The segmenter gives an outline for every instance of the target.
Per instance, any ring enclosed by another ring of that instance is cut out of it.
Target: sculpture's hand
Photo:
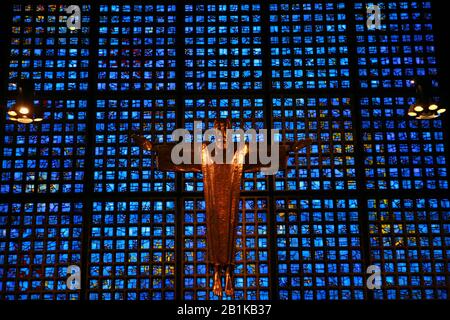
[[[288,165],[289,153],[294,152],[292,153],[296,153],[300,150],[311,145],[313,142],[313,140],[308,138],[307,139],[299,141],[293,142],[282,142],[280,146],[279,162],[281,171],[282,170],[286,170]]]
[[[313,142],[313,140],[308,138],[307,139],[300,141],[298,141],[292,144],[291,149],[290,151],[295,152],[297,152],[302,149],[312,144]]]
[[[191,148],[191,156],[192,164],[174,164],[172,160],[172,152],[173,148],[178,144],[176,143],[167,143],[165,144],[161,144],[154,146],[154,149],[157,153],[158,157],[157,158],[157,164],[158,170],[163,171],[186,172],[201,172],[201,164],[193,164],[195,148]]]
[[[173,163],[171,157],[172,149],[175,147],[176,143],[166,143],[162,144],[158,143],[153,143],[144,137],[136,134],[131,135],[131,136],[138,146],[144,150],[148,151],[152,151],[156,153],[156,159],[157,169],[164,172],[194,172],[198,173],[201,172],[201,164],[183,164],[177,165]],[[191,153],[191,158],[194,159],[194,148],[192,148]]]
[[[136,135],[138,134],[135,134],[131,135],[131,137],[136,143],[138,146],[147,151],[152,151],[154,146],[154,145],[151,141],[147,140],[144,136]]]

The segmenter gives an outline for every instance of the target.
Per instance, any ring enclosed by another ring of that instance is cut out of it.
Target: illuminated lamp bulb
[[[408,111],[408,115],[412,117],[416,117],[417,116],[417,112],[414,111],[414,106],[411,106]]]
[[[425,109],[421,106],[415,106],[414,109],[414,111],[419,112],[421,112]]]
[[[428,108],[430,111],[434,111],[438,109],[439,107],[435,104],[433,104],[428,107]]]
[[[19,113],[25,115],[29,114],[30,113],[30,109],[27,107],[20,107],[19,109]]]
[[[442,108],[438,110],[437,111],[438,114],[442,114],[446,112],[446,109],[444,108]]]
[[[9,110],[8,113],[9,116],[12,117],[16,117],[17,116],[17,112],[13,110]]]

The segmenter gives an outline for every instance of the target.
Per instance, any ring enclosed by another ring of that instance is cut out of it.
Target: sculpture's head
[[[222,135],[222,137],[218,137],[217,136],[217,141],[221,141],[221,140],[223,137],[223,144],[226,145],[227,137],[227,130],[232,128],[230,119],[226,118],[228,119],[218,119],[214,121],[214,127],[215,129],[220,131]]]
[[[226,132],[227,129],[231,129],[231,122],[229,118],[225,119],[216,119],[214,122],[214,128],[219,130],[223,132]]]

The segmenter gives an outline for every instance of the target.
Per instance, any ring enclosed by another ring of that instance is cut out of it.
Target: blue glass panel
[[[342,2],[329,2],[318,1],[310,3],[270,3],[270,46],[272,86],[275,89],[311,89],[350,88],[349,54],[347,32],[348,27],[347,23],[348,19],[346,4]]]
[[[175,200],[162,200],[117,202],[93,202],[93,215],[90,220],[89,243],[89,300],[171,300],[175,299],[174,287],[175,279]]]
[[[44,100],[35,100],[35,105],[43,107],[45,111],[44,119],[41,123],[29,124],[20,124],[8,120],[4,128],[3,145],[0,145],[1,162],[0,193],[80,193],[85,191],[84,181],[85,167],[87,123],[86,119],[87,105],[87,100]],[[14,105],[15,101],[9,101],[8,106]]]
[[[127,100],[98,100],[96,116],[96,136],[94,166],[94,192],[116,192],[175,191],[175,172],[164,173],[156,170],[156,158],[155,153],[143,152],[137,144],[131,138],[132,132],[139,132],[155,143],[169,142],[172,133],[176,128],[175,99],[145,99]]]
[[[431,7],[430,1],[387,1],[374,3],[370,1],[356,1],[354,4],[356,24],[356,33],[359,87],[364,88],[406,88],[412,86],[410,81],[417,76],[428,76],[435,80],[433,85],[437,86],[437,67],[435,41],[435,37],[433,33]],[[368,30],[367,25],[367,5],[378,4],[382,13],[381,30]]]
[[[102,91],[172,91],[176,89],[175,82],[175,61],[176,43],[175,39],[176,25],[176,8],[175,4],[119,5],[105,5],[100,5],[98,51],[98,89]]]
[[[356,190],[356,177],[354,135],[352,119],[351,102],[349,98],[301,98],[286,95],[272,99],[273,128],[280,131],[279,140],[299,141],[310,137],[313,141],[312,146],[301,150],[296,154],[292,154],[288,161],[288,169],[280,172],[275,176],[275,189],[280,191],[287,190]]]
[[[443,130],[443,123],[441,118],[433,120],[417,120],[407,115],[409,106],[414,103],[414,99],[406,97],[366,97],[361,99],[362,133],[361,133],[364,144],[366,187],[371,190],[427,190],[448,189],[448,178],[446,152]]]
[[[450,201],[446,199],[442,200],[430,198],[414,198],[410,199],[368,199],[368,213],[370,229],[371,264],[380,266],[382,273],[382,289],[373,291],[376,299],[405,300],[448,299],[448,259],[450,240]]]
[[[263,81],[262,73],[261,4],[237,4],[211,4],[185,5],[185,74],[185,87],[186,91],[201,90],[261,90]]]
[[[0,288],[4,285],[4,290],[0,290],[0,300],[80,300],[80,290],[70,290],[66,287],[69,276],[67,270],[70,265],[81,267],[81,252],[83,208],[82,203],[56,202],[10,202],[8,203],[0,203],[0,277],[2,281]]]
[[[52,4],[47,5],[41,4],[33,5],[18,4],[13,6],[12,18],[9,75],[8,87],[10,91],[16,91],[18,79],[32,79],[37,91],[86,91],[88,87],[89,49],[90,19],[91,5],[80,5],[81,13],[81,30],[69,30],[66,23],[68,15],[65,11],[68,5]]]
[[[361,231],[359,225],[358,202],[353,199],[346,200],[290,198],[276,198],[277,255],[278,259],[277,268],[280,300],[361,300],[365,298],[365,279],[361,247]]]

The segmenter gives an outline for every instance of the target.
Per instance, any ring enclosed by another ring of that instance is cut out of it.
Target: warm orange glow
[[[22,113],[20,114],[26,115],[30,113],[30,109],[27,107],[20,107],[19,109],[19,113]]]

